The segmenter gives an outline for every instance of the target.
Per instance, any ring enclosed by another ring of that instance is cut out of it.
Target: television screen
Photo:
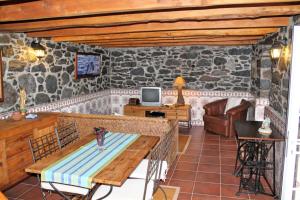
[[[77,53],[76,56],[76,65],[75,78],[91,77],[100,75],[101,63],[101,56],[100,54],[84,53]]]
[[[161,104],[161,88],[157,87],[142,87],[141,90],[141,104],[147,106],[160,106]]]

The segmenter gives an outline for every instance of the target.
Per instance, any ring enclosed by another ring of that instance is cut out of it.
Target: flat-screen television
[[[141,87],[141,104],[145,106],[160,106],[161,104],[161,88],[159,87]]]
[[[100,75],[101,65],[101,56],[100,54],[88,53],[78,53],[80,52],[76,53],[75,62],[75,79],[89,77],[93,77],[98,76]]]

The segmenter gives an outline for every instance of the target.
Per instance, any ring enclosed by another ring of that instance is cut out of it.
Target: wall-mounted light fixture
[[[275,66],[276,66],[276,70],[282,73],[287,71],[290,60],[290,45],[287,44],[282,42],[275,42],[272,46],[270,51],[271,57]]]
[[[276,42],[272,45],[271,50],[270,54],[271,52],[271,57],[275,62],[278,61],[278,60],[280,57],[283,50],[283,46],[284,47],[282,43]]]
[[[46,51],[45,47],[44,47],[38,42],[33,41],[31,44],[31,46],[33,49],[37,58],[39,58],[39,59],[44,57],[45,55],[45,51]]]

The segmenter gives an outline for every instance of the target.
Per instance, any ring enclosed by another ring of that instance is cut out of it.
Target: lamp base
[[[178,96],[176,105],[185,105],[185,103],[182,93],[182,88],[180,87],[178,87]]]

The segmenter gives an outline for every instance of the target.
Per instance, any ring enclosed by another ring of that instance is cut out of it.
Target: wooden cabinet
[[[29,120],[23,119],[19,121],[7,120],[0,120],[0,175],[1,179],[0,184],[0,190],[3,190],[11,186],[20,181],[28,176],[24,169],[28,166],[33,163],[28,141],[33,134],[35,130],[44,128],[52,125],[56,123],[58,114],[56,113],[39,113],[37,119]]]
[[[190,105],[178,106],[141,106],[129,105],[125,105],[124,108],[124,114],[126,115],[135,116],[146,117],[148,112],[159,112],[164,113],[166,119],[175,119],[179,121],[186,122],[190,128],[191,124],[191,107]]]

